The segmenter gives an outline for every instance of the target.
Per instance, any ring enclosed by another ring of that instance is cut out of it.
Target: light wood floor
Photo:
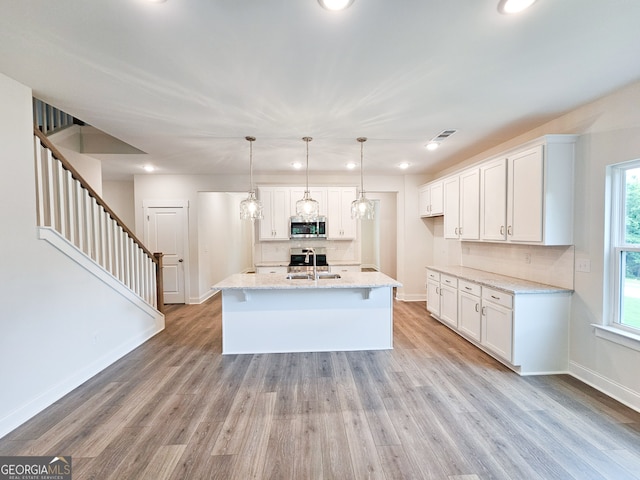
[[[73,455],[73,480],[204,479],[436,479],[459,480],[496,479],[532,480],[537,479],[640,479],[640,415],[568,376],[520,378],[428,316],[422,303],[395,303],[394,351],[221,356],[220,299],[214,299],[200,306],[173,306],[168,309],[166,330],[97,376],[0,441],[0,455]]]

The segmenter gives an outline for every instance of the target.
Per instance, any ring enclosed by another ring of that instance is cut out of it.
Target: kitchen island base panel
[[[377,287],[376,288],[267,290],[254,289],[246,290],[231,289],[222,291],[222,310],[223,354],[237,354],[377,350],[392,349],[393,323],[392,287]]]

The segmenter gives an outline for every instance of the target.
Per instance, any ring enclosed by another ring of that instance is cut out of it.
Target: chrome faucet
[[[313,254],[313,278],[314,280],[318,280],[317,264],[317,258],[315,250],[313,247],[309,247],[304,250],[306,254],[305,259],[305,263],[309,263],[309,258],[310,254]]]

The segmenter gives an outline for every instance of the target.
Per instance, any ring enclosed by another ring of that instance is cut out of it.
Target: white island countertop
[[[257,290],[318,289],[343,289],[389,287],[401,287],[402,283],[380,272],[340,272],[340,278],[323,278],[318,280],[294,279],[286,279],[287,274],[279,273],[255,274],[234,274],[212,286],[212,290],[232,290],[236,289]]]

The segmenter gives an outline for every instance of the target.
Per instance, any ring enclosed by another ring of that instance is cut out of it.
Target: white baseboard
[[[396,299],[401,301],[412,302],[426,302],[426,295],[422,294],[413,294],[397,293],[396,295]]]
[[[574,377],[636,411],[640,412],[640,393],[632,390],[610,379],[605,377],[590,369],[574,362],[569,362],[569,373]]]

